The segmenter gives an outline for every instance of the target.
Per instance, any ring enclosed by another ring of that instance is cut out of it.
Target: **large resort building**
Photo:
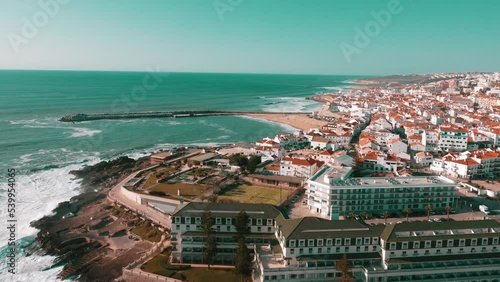
[[[309,209],[325,216],[329,216],[333,219],[338,219],[340,215],[345,216],[352,212],[358,213],[363,212],[401,211],[407,208],[414,210],[425,210],[426,206],[430,204],[435,208],[443,208],[453,204],[455,184],[452,180],[442,176],[420,177],[385,177],[377,178],[371,177],[351,178],[352,169],[348,167],[323,166],[311,179],[307,180],[306,193],[308,200],[307,204]]]
[[[202,263],[204,237],[198,226],[205,208],[210,209],[216,221],[218,249],[216,264],[233,264],[236,246],[234,242],[235,229],[233,225],[237,214],[243,209],[250,217],[251,233],[247,237],[247,247],[252,250],[254,267],[253,276],[254,281],[306,281],[310,282],[337,281],[342,275],[336,268],[336,264],[345,254],[352,265],[351,271],[355,281],[373,282],[378,281],[462,281],[490,282],[500,281],[500,223],[492,220],[431,222],[408,222],[384,225],[369,225],[361,221],[350,220],[336,221],[311,217],[288,219],[273,206],[264,204],[188,203],[179,207],[172,216],[172,230],[173,260],[185,263]]]

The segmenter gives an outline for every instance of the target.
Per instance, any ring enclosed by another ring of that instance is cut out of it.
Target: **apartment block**
[[[350,178],[351,171],[343,168],[325,166],[307,181],[306,192],[308,199],[308,207],[313,211],[336,219],[341,215],[345,216],[352,212],[368,212],[401,211],[407,208],[415,210],[425,210],[425,206],[429,204],[436,208],[452,205],[455,198],[455,182],[443,176],[423,177],[384,177],[376,178],[372,177]]]

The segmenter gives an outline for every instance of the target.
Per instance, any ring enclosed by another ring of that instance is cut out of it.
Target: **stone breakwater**
[[[97,120],[110,119],[125,119],[148,118],[165,118],[163,117],[172,118],[192,117],[211,116],[224,116],[237,115],[260,114],[308,114],[305,112],[270,112],[248,111],[233,111],[235,112],[227,111],[177,111],[173,112],[147,112],[125,113],[104,113],[88,114],[82,113],[70,114],[60,118],[60,121],[65,122],[76,122]]]

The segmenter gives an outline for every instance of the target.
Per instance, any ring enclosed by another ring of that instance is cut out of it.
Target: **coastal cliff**
[[[147,167],[149,163],[148,159],[133,160],[127,157],[120,157],[111,161],[105,161],[70,172],[81,180],[82,193],[68,201],[60,203],[53,213],[30,224],[39,230],[36,244],[40,246],[45,254],[56,256],[56,265],[66,265],[58,278],[77,277],[77,281],[111,281],[120,276],[121,268],[139,257],[138,253],[151,247],[153,243],[142,240],[129,232],[141,220],[132,213],[114,205],[107,200],[106,194],[110,188],[131,172]]]

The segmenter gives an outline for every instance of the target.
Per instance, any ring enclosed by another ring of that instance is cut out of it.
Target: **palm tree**
[[[450,218],[449,217],[452,210],[452,207],[450,206],[446,206],[444,209],[447,214],[447,219],[449,222]]]
[[[403,210],[403,213],[407,214],[406,215],[407,223],[409,220],[409,215],[412,213],[412,209],[410,208],[405,208],[407,209]]]
[[[384,220],[384,224],[387,224],[387,219],[390,215],[390,212],[386,211],[384,211],[383,214]]]
[[[430,214],[432,210],[432,208],[433,208],[431,204],[428,204],[425,208],[427,212],[428,221],[429,219],[430,221]]]

